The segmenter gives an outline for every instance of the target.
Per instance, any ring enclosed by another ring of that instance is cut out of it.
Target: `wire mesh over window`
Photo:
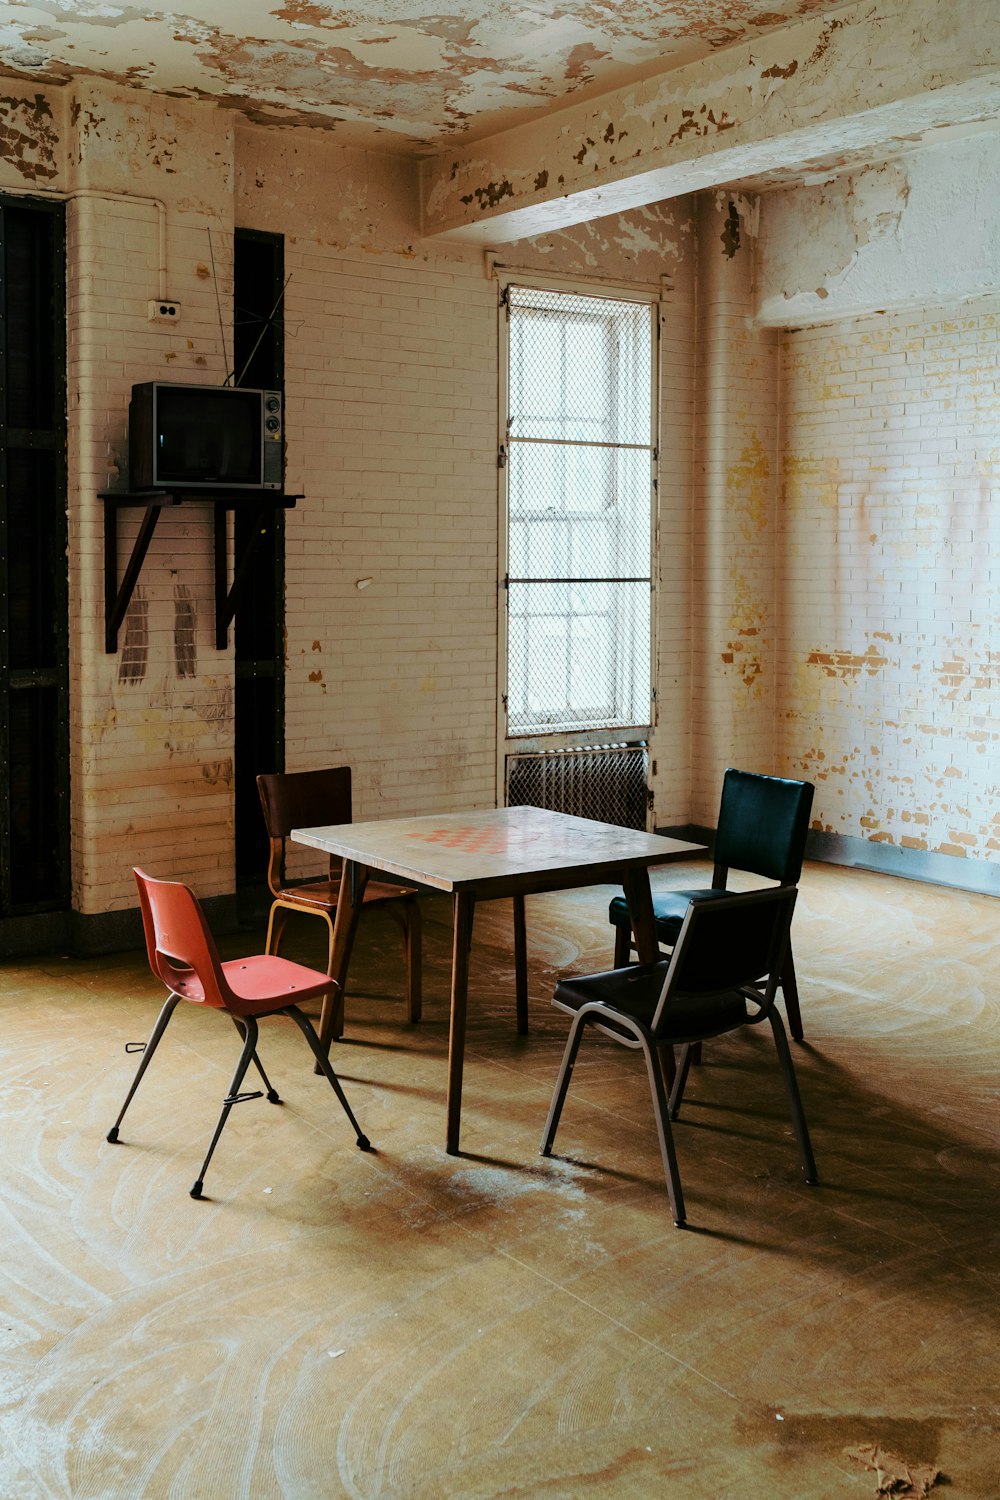
[[[650,706],[651,536],[653,460],[653,312],[650,304],[511,286],[508,290],[509,338],[507,453],[508,587],[507,731],[509,736],[646,724]]]

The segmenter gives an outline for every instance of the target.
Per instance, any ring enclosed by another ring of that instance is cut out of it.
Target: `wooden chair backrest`
[[[256,779],[271,849],[268,874],[269,888],[276,896],[285,883],[285,841],[294,828],[344,824],[352,821],[351,769],[348,765],[312,771],[260,774]],[[331,861],[331,874],[336,865]]]

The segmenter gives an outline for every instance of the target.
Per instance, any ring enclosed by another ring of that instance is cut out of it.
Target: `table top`
[[[702,845],[533,807],[516,807],[297,829],[290,836],[295,841],[393,875],[402,880],[450,892],[473,889],[481,896],[570,887],[577,884],[621,883],[623,870],[660,864],[704,852]]]

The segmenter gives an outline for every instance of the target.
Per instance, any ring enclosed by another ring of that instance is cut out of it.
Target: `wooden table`
[[[324,1004],[319,1037],[325,1050],[343,1030],[343,995],[364,889],[372,869],[387,873],[406,884],[417,884],[452,893],[454,918],[446,1148],[451,1155],[458,1153],[470,950],[475,902],[505,897],[513,898],[517,1031],[528,1031],[525,895],[606,883],[624,887],[640,961],[654,961],[658,954],[648,868],[703,852],[702,846],[529,806],[292,830],[292,840],[343,858],[343,870],[335,920],[332,974],[339,988]]]

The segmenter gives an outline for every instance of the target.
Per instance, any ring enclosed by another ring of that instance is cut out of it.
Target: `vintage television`
[[[133,385],[129,411],[129,485],[132,492],[153,489],[213,490],[242,489],[282,490],[283,483],[283,416],[281,392],[239,387],[218,387],[154,381]]]

